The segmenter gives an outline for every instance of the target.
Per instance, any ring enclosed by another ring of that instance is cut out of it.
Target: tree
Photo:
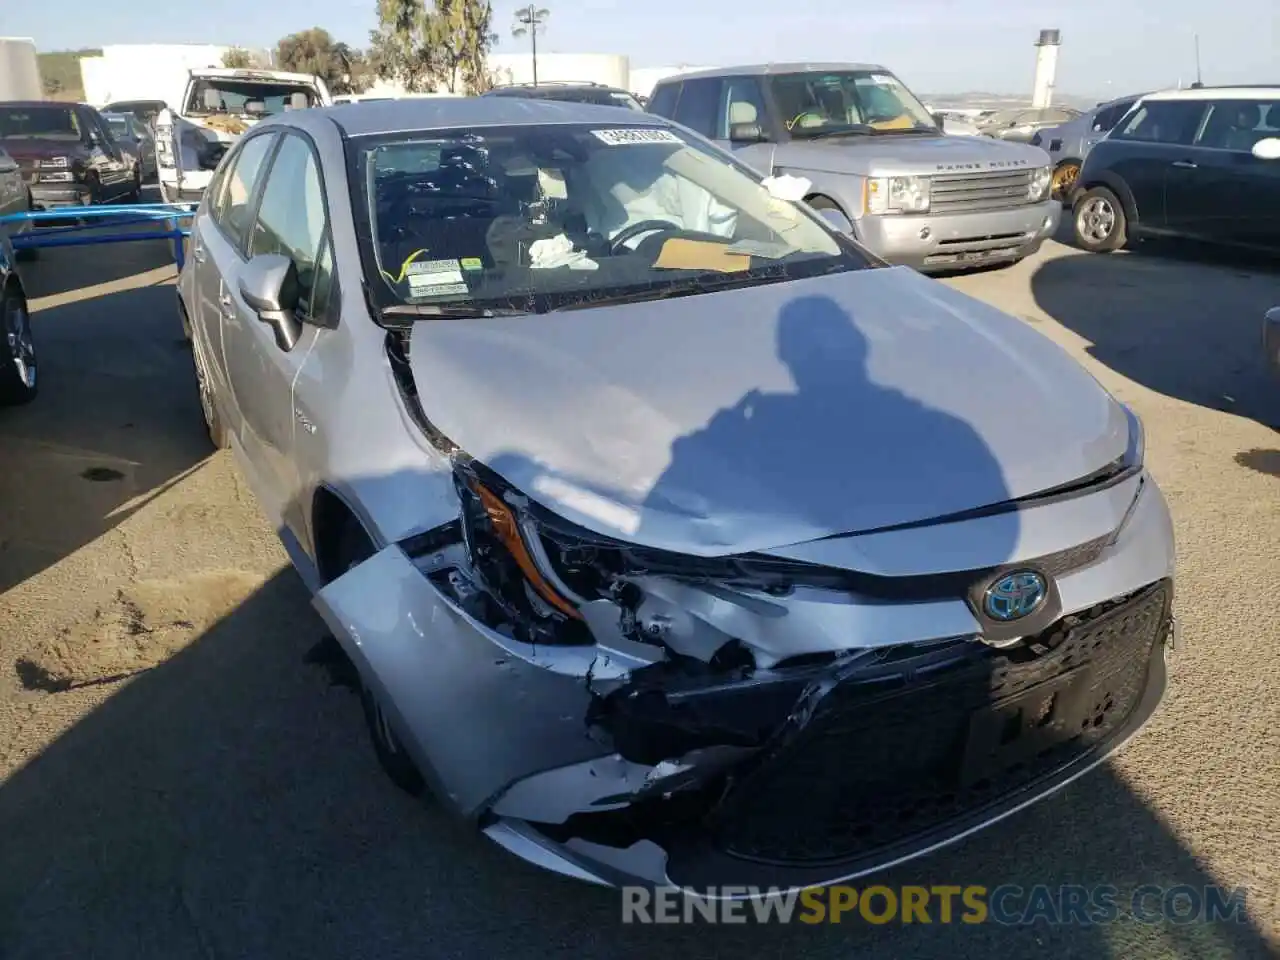
[[[284,37],[278,42],[276,60],[281,69],[320,76],[332,93],[354,93],[364,72],[362,55],[344,43],[336,42],[324,28],[314,27]]]
[[[249,51],[239,47],[231,47],[222,54],[221,61],[223,66],[230,69],[243,69],[253,66],[253,58]]]
[[[442,87],[450,92],[480,93],[493,85],[486,67],[487,54],[497,38],[491,29],[492,5],[488,0],[398,0],[378,0],[379,29],[371,34],[371,61],[380,77],[400,82],[408,91],[417,92]]]

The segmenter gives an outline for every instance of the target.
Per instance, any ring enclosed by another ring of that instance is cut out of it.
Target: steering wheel
[[[679,231],[684,228],[674,222],[658,219],[646,219],[630,225],[622,229],[610,242],[609,255],[617,255],[626,242],[644,234],[656,232],[672,232]]]

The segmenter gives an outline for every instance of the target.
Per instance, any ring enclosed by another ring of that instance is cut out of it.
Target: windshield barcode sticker
[[[669,130],[649,128],[628,128],[626,129],[598,129],[590,131],[594,136],[607,145],[624,145],[666,143],[678,144],[683,145],[683,140]]]
[[[413,301],[423,298],[446,296],[465,296],[469,294],[469,289],[465,283],[453,284],[411,285],[408,300]]]

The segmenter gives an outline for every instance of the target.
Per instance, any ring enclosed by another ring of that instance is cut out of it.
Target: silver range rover
[[[939,121],[902,82],[882,66],[863,64],[809,64],[785,63],[716,69],[683,74],[661,81],[655,88],[648,108],[713,140],[764,174],[788,175],[809,180],[805,200],[887,262],[933,271],[1015,262],[1035,252],[1057,228],[1061,206],[1050,197],[1051,161],[1042,148],[985,137],[945,136]]]

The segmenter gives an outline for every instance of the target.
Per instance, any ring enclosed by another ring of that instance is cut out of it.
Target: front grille
[[[1171,588],[1165,581],[1094,615],[1067,618],[1043,637],[1053,649],[1039,658],[1017,648],[968,659],[951,670],[924,676],[900,676],[894,684],[860,682],[856,675],[838,684],[814,704],[809,719],[783,736],[776,750],[728,794],[710,822],[718,848],[732,856],[766,863],[796,865],[848,861],[939,830],[1029,786],[1108,740],[1124,725],[1143,699],[1152,647],[1162,640],[1169,625]]]
[[[930,213],[974,212],[1005,209],[1030,203],[1028,193],[1033,170],[1021,170],[968,173],[934,176],[931,181]]]

